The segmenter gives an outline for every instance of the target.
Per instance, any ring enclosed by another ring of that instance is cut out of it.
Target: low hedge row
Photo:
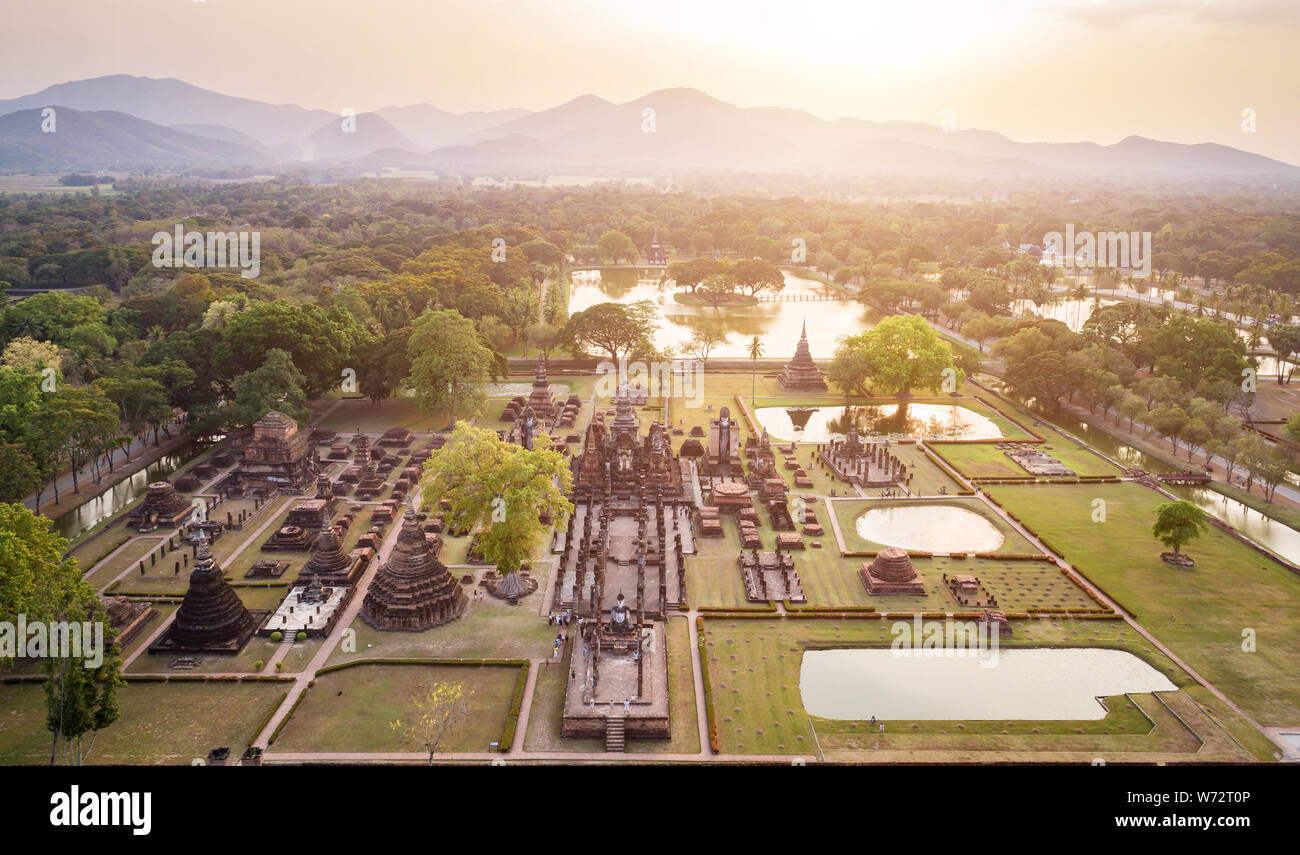
[[[300,694],[285,716],[284,716],[268,738],[268,747],[274,744],[280,734],[304,700],[310,688],[310,687]]]
[[[697,616],[696,621],[701,669],[701,673],[704,689],[704,698],[710,750],[715,754],[721,753],[718,738],[713,698],[708,666],[708,652],[706,642],[705,624],[703,616]]]
[[[529,665],[525,664],[520,667],[510,708],[498,747],[499,753],[508,753],[513,743],[525,692],[529,669]]]

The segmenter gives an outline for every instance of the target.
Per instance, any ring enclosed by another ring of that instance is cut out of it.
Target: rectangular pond
[[[1107,713],[1097,698],[1131,692],[1175,691],[1169,678],[1129,652],[1099,648],[1024,648],[987,651],[954,651],[961,655],[947,656],[943,650],[858,649],[806,650],[801,664],[800,689],[804,707],[810,715],[828,719],[849,720],[997,720],[1097,720]]]

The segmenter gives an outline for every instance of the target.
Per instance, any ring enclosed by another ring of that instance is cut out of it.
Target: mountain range
[[[849,118],[827,121],[800,110],[773,107],[741,108],[688,88],[660,90],[621,105],[587,94],[550,109],[454,113],[426,104],[385,107],[369,113],[345,114],[229,96],[177,80],[114,75],[54,85],[34,94],[0,102],[0,169],[12,171],[107,170],[180,170],[209,166],[271,167],[295,163],[346,164],[369,170],[390,166],[463,174],[571,173],[609,176],[725,172],[777,173],[834,176],[889,174],[923,177],[1053,177],[1295,180],[1300,167],[1217,143],[1181,144],[1131,136],[1117,143],[1022,143],[986,130],[953,130],[916,122],[875,122]],[[42,128],[43,109],[54,106],[58,128],[51,134]]]

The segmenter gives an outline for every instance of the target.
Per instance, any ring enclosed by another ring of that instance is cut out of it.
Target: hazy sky
[[[995,130],[1021,141],[1093,140],[1109,144],[1131,134],[1183,142],[1215,141],[1300,164],[1300,47],[1300,0],[700,0],[108,0],[0,0],[6,47],[0,54],[0,98],[29,94],[57,82],[114,73],[177,78],[224,93],[336,111],[425,102],[456,111],[510,107],[547,108],[586,92],[623,102],[665,87],[690,86],[741,106],[795,106],[825,118],[901,119],[938,124],[950,108],[959,127]],[[1243,110],[1254,110],[1256,132],[1243,132]]]

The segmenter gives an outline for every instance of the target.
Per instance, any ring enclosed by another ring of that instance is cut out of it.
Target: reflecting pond
[[[87,502],[54,518],[53,527],[58,533],[71,541],[103,521],[119,513],[146,493],[148,483],[168,477],[207,448],[207,444],[193,442],[174,453],[165,455],[129,477],[103,490]],[[93,487],[93,479],[88,484]],[[83,492],[86,486],[83,481]]]
[[[1172,493],[1190,501],[1247,536],[1294,563],[1300,564],[1300,533],[1283,523],[1269,518],[1239,501],[1204,487],[1176,486],[1169,488]],[[1195,550],[1194,542],[1188,549]]]
[[[713,349],[711,356],[748,358],[747,348],[754,335],[762,340],[765,358],[786,360],[793,356],[803,324],[806,320],[811,354],[820,359],[832,358],[838,338],[858,333],[872,326],[868,308],[854,301],[790,302],[761,303],[753,306],[720,308],[681,305],[674,300],[674,283],[662,278],[663,270],[574,270],[571,281],[570,312],[575,313],[601,302],[628,303],[648,299],[659,308],[660,320],[654,343],[660,348],[675,347],[680,353],[696,326],[706,321],[715,321],[723,325],[729,336],[728,342]],[[783,271],[786,286],[782,295],[821,295],[835,292],[818,281]]]
[[[999,649],[948,656],[944,650],[842,649],[805,651],[801,665],[800,690],[806,712],[826,719],[865,720],[873,716],[883,720],[1097,720],[1107,713],[1097,698],[1132,692],[1172,691],[1176,688],[1163,674],[1129,652],[1099,648],[1038,648],[1030,649]]]
[[[785,407],[759,407],[754,416],[773,438],[786,441],[824,442],[845,436],[852,425],[863,438],[876,439],[924,438],[929,439],[997,439],[1003,436],[1001,429],[990,419],[963,406],[943,404],[910,403],[855,406]]]
[[[959,552],[990,552],[1001,546],[1005,539],[1001,531],[981,514],[965,508],[940,504],[889,506],[870,509],[859,516],[855,523],[857,534],[871,542],[910,550],[942,553]]]

